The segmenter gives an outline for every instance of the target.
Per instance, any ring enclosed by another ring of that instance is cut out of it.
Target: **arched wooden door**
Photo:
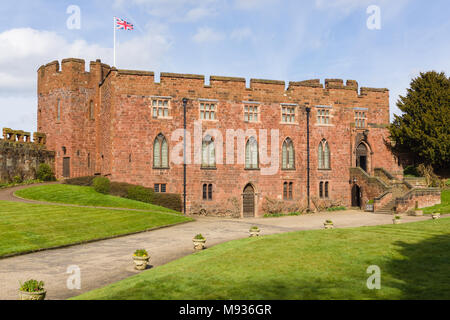
[[[253,187],[250,183],[244,188],[243,197],[243,214],[244,218],[253,217],[255,216],[255,192]]]
[[[352,207],[361,207],[361,189],[358,185],[354,184],[352,188]]]

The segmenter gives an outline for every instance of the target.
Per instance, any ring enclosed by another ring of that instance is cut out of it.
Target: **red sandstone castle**
[[[393,187],[403,173],[397,159],[390,153],[385,140],[388,136],[389,112],[389,93],[388,89],[358,88],[358,83],[353,80],[326,79],[324,85],[317,80],[290,82],[287,88],[284,81],[252,79],[248,88],[244,78],[212,76],[207,86],[203,75],[161,73],[159,82],[155,82],[154,72],[118,70],[102,63],[98,60],[90,63],[90,72],[85,72],[85,60],[64,59],[61,66],[57,60],[38,69],[38,130],[47,134],[47,148],[56,151],[55,170],[58,178],[99,174],[115,180],[154,188],[156,192],[183,193],[186,181],[186,199],[187,213],[204,212],[215,215],[244,216],[261,216],[273,206],[282,206],[278,210],[287,211],[331,205],[362,206],[371,198],[379,208],[391,204],[400,193]],[[174,151],[182,140],[173,138],[173,133],[184,128],[184,122],[189,136],[185,180],[183,163],[172,160],[184,150]],[[262,150],[266,154],[276,151],[279,155],[279,163],[274,174],[263,174],[262,170],[273,165],[262,160]],[[203,140],[196,150],[193,136],[195,123],[201,124]],[[262,148],[261,130],[268,130],[267,149]],[[223,140],[205,133],[211,129],[222,134]],[[238,134],[230,137],[226,132],[245,132],[240,144]],[[278,131],[278,141],[271,141],[271,131]],[[233,159],[226,153],[225,149],[233,151]],[[218,161],[219,154],[223,154],[223,161]]]

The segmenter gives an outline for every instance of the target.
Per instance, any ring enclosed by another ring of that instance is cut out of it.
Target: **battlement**
[[[230,89],[265,90],[284,93],[305,90],[308,88],[327,91],[334,90],[347,90],[354,91],[360,98],[369,94],[380,94],[384,95],[389,90],[385,88],[373,88],[361,87],[359,91],[358,81],[353,80],[347,80],[344,85],[344,79],[326,79],[322,84],[319,79],[315,79],[299,81],[290,81],[286,89],[286,82],[279,80],[257,79],[249,79],[250,86],[246,88],[246,79],[239,77],[217,76],[213,75],[209,77],[209,85],[205,85],[206,78],[204,75],[190,74],[185,74],[162,72],[160,75],[160,83],[167,85],[181,85],[185,82],[194,90],[203,88],[226,87]],[[101,60],[91,61],[89,73],[85,69],[85,60],[73,58],[63,59],[60,66],[59,61],[54,61],[40,67],[38,71],[41,82],[49,88],[52,87],[44,79],[58,78],[58,87],[61,87],[61,80],[64,80],[76,88],[76,83],[88,84],[92,89],[95,86],[102,85],[106,79],[111,75],[128,77],[147,77],[144,83],[153,84],[158,84],[155,81],[155,73],[151,71],[147,71],[129,70],[112,68],[108,65],[101,63]]]
[[[103,81],[109,73],[112,68],[108,65],[102,63],[100,59],[89,62],[90,70],[86,72],[86,64],[84,59],[69,58],[67,59],[63,59],[60,65],[59,61],[53,61],[45,65],[42,65],[38,70],[38,92],[42,93],[57,88],[65,87],[75,90],[81,85],[93,88]]]
[[[22,143],[33,144],[41,146],[45,146],[46,144],[46,133],[34,132],[33,137],[33,141],[31,141],[31,134],[30,132],[26,132],[22,130],[13,130],[9,128],[3,128],[3,139],[0,139],[1,140],[7,142],[13,142]]]

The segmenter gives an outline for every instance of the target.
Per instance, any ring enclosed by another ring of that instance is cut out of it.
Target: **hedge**
[[[128,191],[127,198],[130,199],[139,201],[143,202],[152,203],[153,195],[153,190],[145,188],[141,186],[129,186],[127,190]]]
[[[85,177],[81,177],[66,179],[63,183],[65,184],[81,186],[91,186],[93,181],[97,176],[83,176]]]
[[[151,202],[153,204],[168,208],[179,212],[182,212],[183,208],[182,203],[182,199],[180,194],[164,193],[154,193],[153,191],[153,198]]]
[[[155,193],[152,188],[146,188],[142,186],[121,182],[109,182],[109,194],[112,195],[157,205],[171,209],[182,213],[182,199],[180,194],[160,193]],[[92,186],[94,180],[98,181],[97,178],[105,179],[109,181],[107,178],[96,176],[85,176],[87,177],[82,177],[67,179],[63,182],[66,184],[84,186]]]
[[[94,188],[94,190],[100,193],[105,194],[109,194],[110,190],[110,182],[108,178],[104,177],[97,177],[93,180],[92,184]]]

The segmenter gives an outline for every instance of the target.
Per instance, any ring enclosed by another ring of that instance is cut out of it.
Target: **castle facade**
[[[85,69],[85,60],[65,59],[61,64],[56,60],[38,69],[38,131],[46,134],[48,149],[56,151],[55,170],[58,178],[101,174],[115,181],[126,182],[154,188],[156,192],[186,194],[186,212],[243,217],[260,216],[275,209],[285,212],[336,205],[361,207],[383,193],[383,186],[372,181],[385,177],[401,179],[402,169],[398,160],[391,153],[387,145],[389,118],[389,89],[360,88],[355,80],[326,79],[323,85],[319,80],[291,82],[287,86],[284,81],[251,79],[248,87],[244,78],[211,76],[207,85],[203,75],[160,73],[160,82],[155,82],[154,72],[119,70],[97,61],[91,62],[89,73]],[[186,167],[182,154],[186,148]]]

